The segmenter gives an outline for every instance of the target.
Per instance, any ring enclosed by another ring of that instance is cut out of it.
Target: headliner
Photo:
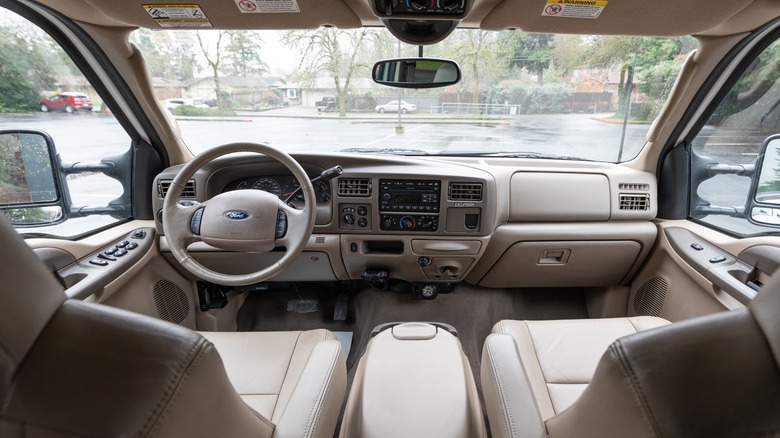
[[[610,0],[598,19],[586,19],[545,17],[541,14],[547,0],[472,0],[473,4],[467,17],[460,23],[460,27],[479,27],[486,30],[517,28],[527,32],[552,33],[643,35],[663,36],[696,35],[728,35],[750,31],[780,15],[780,2],[771,0]],[[170,2],[155,0],[38,0],[75,20],[110,27],[142,27],[159,30],[158,25],[143,8],[143,4],[199,4],[215,29],[310,29],[325,25],[346,28],[383,25],[381,21],[373,14],[367,0],[297,0],[300,13],[241,14],[234,0],[198,0],[190,2]]]

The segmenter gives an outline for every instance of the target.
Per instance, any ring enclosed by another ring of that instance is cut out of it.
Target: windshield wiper
[[[549,154],[534,152],[529,152],[524,152],[449,152],[451,153],[444,152],[441,154],[446,155],[469,157],[496,157],[519,158],[547,159],[576,161],[596,161],[591,159],[575,156]]]
[[[432,155],[431,153],[423,150],[418,149],[396,148],[363,148],[356,147],[352,148],[348,148],[340,150],[339,152],[345,152],[370,153],[385,154],[404,155],[417,156],[428,155]]]

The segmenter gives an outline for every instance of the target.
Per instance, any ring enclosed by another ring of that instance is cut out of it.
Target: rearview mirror
[[[393,59],[380,61],[375,64],[372,71],[372,78],[377,84],[403,88],[431,88],[442,87],[458,83],[461,78],[460,68],[454,61],[428,58],[405,58],[403,59]]]
[[[762,225],[780,225],[780,135],[774,135],[766,139],[759,155],[758,173],[754,180],[751,199],[751,207],[749,216],[752,221]]]
[[[65,220],[66,213],[65,202],[59,195],[61,183],[53,143],[50,137],[43,132],[14,130],[15,131],[0,131],[0,209],[14,225],[31,226],[49,225]]]

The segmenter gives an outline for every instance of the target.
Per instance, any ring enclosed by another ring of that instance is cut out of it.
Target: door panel
[[[153,221],[132,221],[79,240],[41,239],[27,239],[28,243],[52,271],[66,288],[66,294],[71,298],[104,304],[166,320],[196,329],[197,302],[194,283],[185,278],[160,255]]]
[[[658,239],[647,262],[639,272],[632,284],[628,308],[628,315],[653,315],[676,321],[726,310],[743,307],[756,292],[752,287],[759,287],[780,264],[780,237],[766,236],[738,239],[701,225],[685,220],[673,221],[658,221]],[[721,262],[709,261],[717,257],[725,257]],[[691,247],[697,243],[703,248],[698,250]]]

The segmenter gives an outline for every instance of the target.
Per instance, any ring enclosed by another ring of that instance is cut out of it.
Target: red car
[[[93,107],[92,103],[88,96],[82,93],[72,92],[65,92],[40,101],[40,107],[41,111],[46,112],[54,110],[62,110],[69,113],[73,113],[77,110],[84,110],[91,111]]]

